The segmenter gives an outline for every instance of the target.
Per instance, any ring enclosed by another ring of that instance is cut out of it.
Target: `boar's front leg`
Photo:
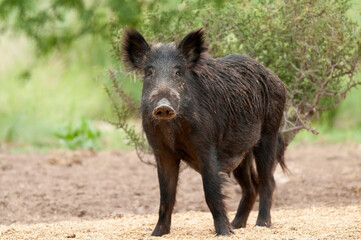
[[[170,232],[171,220],[171,216],[175,202],[178,177],[180,160],[171,154],[164,152],[156,156],[157,164],[158,176],[160,191],[160,201],[159,216],[157,224],[153,232],[152,231],[152,236],[161,236]]]
[[[212,148],[212,150],[204,152],[200,157],[201,163],[201,171],[204,191],[207,204],[212,214],[217,235],[222,235],[227,236],[231,233],[234,233],[228,219],[223,201],[224,196],[222,193],[222,184],[223,180],[219,170],[219,165],[217,161],[217,157],[215,152]]]

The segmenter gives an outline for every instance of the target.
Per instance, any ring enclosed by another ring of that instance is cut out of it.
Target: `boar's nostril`
[[[153,112],[154,117],[161,120],[162,119],[168,120],[174,118],[176,114],[174,109],[172,108],[168,101],[167,102],[167,103],[162,99],[157,105]]]
[[[158,119],[171,119],[175,116],[175,112],[171,107],[165,106],[160,106],[154,110],[153,115]]]

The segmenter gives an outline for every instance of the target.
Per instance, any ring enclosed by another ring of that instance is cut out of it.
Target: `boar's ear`
[[[185,59],[189,68],[193,68],[205,57],[205,53],[207,50],[207,45],[205,41],[205,33],[203,28],[198,29],[191,32],[178,44],[178,49],[181,53]]]
[[[150,47],[146,41],[143,37],[137,30],[133,29],[125,29],[123,38],[122,47],[123,63],[131,69],[137,70],[141,69],[146,56],[150,50]]]

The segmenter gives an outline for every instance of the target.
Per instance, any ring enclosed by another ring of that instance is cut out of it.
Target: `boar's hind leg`
[[[235,228],[242,228],[246,227],[246,223],[251,210],[252,210],[254,204],[258,193],[258,189],[257,178],[254,168],[252,164],[253,156],[252,152],[249,152],[245,158],[242,162],[233,172],[235,178],[240,185],[242,189],[242,197],[239,204],[235,218],[232,222],[232,226]]]
[[[259,203],[259,211],[257,220],[256,225],[270,227],[271,225],[271,216],[270,211],[272,203],[273,192],[275,187],[275,182],[273,174],[276,164],[277,133],[273,134],[262,134],[260,141],[254,149],[254,153],[258,176],[260,202]]]
[[[232,228],[230,224],[227,216],[225,207],[223,203],[222,184],[223,180],[218,168],[218,164],[216,154],[211,151],[209,153],[205,153],[203,157],[201,155],[201,172],[206,201],[207,204],[212,214],[217,235],[222,235],[227,236],[231,233],[233,233]]]
[[[161,236],[170,232],[171,216],[175,202],[178,177],[180,160],[172,155],[168,154],[163,154],[164,156],[157,156],[157,164],[158,176],[160,191],[160,199],[159,218],[156,226],[151,236]]]

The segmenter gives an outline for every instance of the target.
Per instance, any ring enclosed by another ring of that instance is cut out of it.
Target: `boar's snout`
[[[153,112],[153,116],[157,119],[162,120],[168,120],[173,119],[176,115],[176,113],[170,102],[165,98],[162,98],[157,104]]]

